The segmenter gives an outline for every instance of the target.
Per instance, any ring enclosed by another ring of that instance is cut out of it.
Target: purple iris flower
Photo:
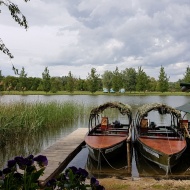
[[[78,170],[75,166],[72,166],[68,168],[65,172],[66,176],[68,175],[69,169],[71,170],[74,175]]]
[[[7,164],[8,168],[11,168],[15,166],[16,164],[16,160],[9,160]]]
[[[85,169],[79,168],[77,172],[75,173],[78,174],[84,178],[86,178],[88,175],[88,173]]]
[[[48,165],[48,161],[46,156],[40,155],[39,155],[35,157],[34,158],[33,160],[37,162],[39,165],[39,166],[43,167]]]
[[[99,181],[94,177],[92,177],[90,181],[91,185],[98,186],[99,186]]]
[[[24,159],[22,156],[18,156],[13,159],[18,163],[16,164],[18,164],[22,163]]]
[[[3,170],[3,174],[7,174],[11,173],[11,169],[10,168],[6,168],[4,169]]]
[[[27,159],[31,160],[35,157],[33,155],[29,155],[27,158]]]
[[[28,167],[32,166],[34,161],[31,159],[25,158],[18,156],[19,157],[15,157],[15,160],[19,166],[20,169],[25,170],[26,168],[27,167]]]

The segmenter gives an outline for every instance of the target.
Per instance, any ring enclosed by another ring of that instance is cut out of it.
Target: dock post
[[[127,163],[128,167],[126,168],[128,168],[128,172],[132,171],[131,170],[131,157],[130,144],[131,141],[127,141]]]

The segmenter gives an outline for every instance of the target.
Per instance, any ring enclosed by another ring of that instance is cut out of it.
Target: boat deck
[[[166,154],[170,155],[180,152],[180,151],[185,149],[186,145],[186,141],[185,140],[181,140],[179,139],[175,140],[159,138],[155,138],[155,139],[148,137],[140,137],[139,140],[140,141],[145,145],[152,148],[153,149],[157,151],[162,152]]]

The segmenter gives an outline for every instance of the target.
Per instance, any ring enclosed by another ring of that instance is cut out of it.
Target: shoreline
[[[120,179],[113,177],[109,178],[104,178],[98,179],[101,185],[105,186],[105,190],[118,190],[116,189],[123,190],[140,190],[144,189],[149,190],[164,190],[168,189],[173,190],[179,190],[177,189],[185,190],[190,189],[190,180],[184,180],[166,179],[160,179],[158,180],[154,178],[150,177],[136,177],[138,178],[127,177],[123,179]]]

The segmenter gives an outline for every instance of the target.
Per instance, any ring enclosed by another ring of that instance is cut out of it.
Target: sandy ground
[[[104,186],[106,190],[148,190],[163,190],[161,189],[168,190],[183,190],[190,189],[190,180],[158,180],[151,178],[131,178],[129,177],[124,179],[110,178],[98,179],[100,183],[100,184]]]

